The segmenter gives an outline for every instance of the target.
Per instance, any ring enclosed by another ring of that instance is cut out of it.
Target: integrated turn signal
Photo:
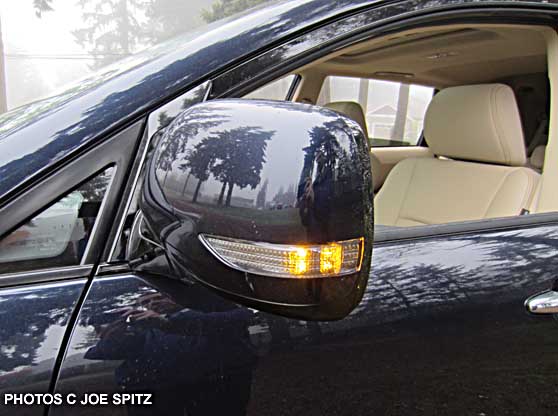
[[[268,276],[288,278],[313,278],[342,276],[360,271],[363,256],[364,244],[364,238],[360,238],[317,245],[287,245],[248,241],[209,235],[199,235],[200,240],[209,251],[222,262],[232,268],[249,273]]]

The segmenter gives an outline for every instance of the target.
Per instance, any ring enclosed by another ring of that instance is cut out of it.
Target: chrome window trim
[[[146,127],[141,146],[142,145],[140,161],[134,174],[133,179],[126,202],[120,216],[118,223],[117,231],[114,236],[109,253],[107,257],[108,261],[112,261],[117,245],[120,240],[124,227],[126,217],[131,205],[137,186],[140,177],[143,169],[152,140],[153,135],[149,136],[148,128]]]
[[[88,277],[93,270],[93,265],[80,265],[76,266],[71,266],[45,269],[41,269],[29,271],[25,271],[13,273],[0,274],[0,287],[4,287],[17,285],[58,281],[79,278]]]
[[[472,19],[479,22],[489,21],[493,18],[487,14],[499,12],[502,16],[499,20],[502,24],[516,18],[521,12],[526,22],[549,25],[550,19],[556,12],[546,8],[547,16],[539,15],[543,5],[533,5],[533,9],[523,9],[513,6],[497,8],[477,4],[472,0],[454,9],[444,7],[428,9],[420,7],[404,16],[394,10],[393,16],[383,16],[384,11],[393,8],[391,3],[356,12],[352,15],[311,30],[259,55],[239,64],[216,76],[211,80],[193,87],[179,97],[151,112],[147,117],[151,117],[166,106],[181,99],[187,94],[202,85],[209,84],[204,100],[220,98],[241,97],[289,73],[294,73],[303,66],[338,49],[355,44],[371,37],[402,31],[402,24],[406,28],[441,24],[450,24],[455,19]],[[375,231],[375,245],[400,241],[457,235],[478,232],[496,231],[507,229],[533,227],[550,224],[558,224],[558,213],[550,213],[457,223],[444,224],[403,229]],[[121,226],[116,234],[108,258],[109,263],[113,258],[115,249],[120,239],[124,223],[137,183],[134,183],[133,191],[129,193],[126,209],[122,214],[120,222]],[[345,25],[349,28],[346,32],[333,38],[325,37],[323,41],[312,41],[312,34]],[[260,65],[265,58],[272,56],[284,47],[286,52],[280,63],[275,60],[265,66]],[[308,36],[309,45],[303,54],[299,53],[298,42]],[[136,181],[143,168],[145,160],[143,160],[137,171]],[[479,11],[486,12],[488,17],[479,17],[474,14]],[[155,131],[148,136],[148,148]],[[359,22],[358,17],[364,18]]]
[[[545,226],[554,226],[558,225],[558,212],[533,214],[510,217],[503,217],[497,218],[429,225],[412,227],[404,227],[380,226],[382,230],[375,226],[374,237],[374,245],[386,244],[409,241],[414,241],[432,238],[457,236],[459,235],[492,232],[496,231],[515,230]]]
[[[153,143],[153,138],[160,128],[150,132],[150,122],[153,117],[156,117],[167,109],[171,108],[182,101],[191,93],[199,89],[205,89],[201,102],[206,101],[209,97],[212,90],[212,81],[208,80],[189,89],[189,90],[158,108],[148,114],[144,134],[140,145],[144,148],[140,148],[141,154],[140,160],[133,175],[133,179],[126,189],[127,195],[125,204],[119,214],[117,230],[110,245],[110,249],[105,259],[109,263],[118,261],[114,258],[117,246],[121,239],[125,223],[132,201],[137,189],[138,183],[146,163],[147,156]]]

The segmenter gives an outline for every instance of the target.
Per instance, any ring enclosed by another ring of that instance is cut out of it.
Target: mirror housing
[[[238,303],[264,311],[306,320],[329,320],[343,318],[357,306],[363,295],[369,277],[373,239],[373,196],[368,141],[357,123],[332,110],[300,103],[248,100],[216,100],[196,105],[184,111],[165,130],[148,162],[140,202],[143,223],[138,227],[165,255],[175,278],[201,283]]]

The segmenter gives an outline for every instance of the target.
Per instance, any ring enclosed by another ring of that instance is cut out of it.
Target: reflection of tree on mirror
[[[309,130],[310,140],[310,145],[304,148],[304,164],[300,177],[297,192],[297,202],[301,217],[302,223],[308,226],[311,233],[327,225],[331,209],[330,204],[332,196],[335,173],[343,150],[339,144],[336,132],[344,132],[346,125],[344,119],[336,119],[324,123],[322,126],[316,126]],[[323,230],[327,235],[327,229]]]
[[[266,179],[263,183],[258,192],[256,199],[256,207],[259,208],[265,208],[266,203],[267,191],[269,183],[270,182]]]
[[[218,159],[216,163],[212,168],[212,172],[215,177],[223,183],[219,197],[218,204],[222,204],[225,192],[225,188],[228,187],[225,203],[225,206],[230,206],[233,189],[235,185],[242,188],[249,186],[253,189],[260,183],[260,176],[261,170],[265,161],[265,152],[267,145],[267,141],[273,136],[274,132],[251,127],[241,127],[221,132],[211,138],[220,142]]]
[[[157,170],[165,172],[162,178],[158,176],[162,184],[166,183],[167,174],[171,171],[172,165],[179,157],[180,154],[185,152],[187,144],[189,139],[197,134],[200,129],[208,128],[219,125],[226,120],[220,116],[216,116],[218,108],[211,109],[197,110],[194,118],[187,112],[177,117],[176,123],[172,124],[175,120],[171,118],[171,123],[166,131],[159,130],[158,134],[164,134],[161,152],[157,162]],[[166,123],[168,117],[163,113],[158,117],[161,122],[161,115]],[[181,164],[181,170],[184,170]],[[186,158],[190,155],[186,155],[185,160]]]
[[[277,208],[278,206],[285,207],[290,207],[295,205],[296,201],[296,193],[295,189],[297,187],[293,184],[286,189],[286,192],[283,187],[280,187],[273,199],[274,204]]]
[[[223,184],[218,199],[218,205],[224,204],[230,206],[233,190],[235,185],[242,189],[249,186],[254,190],[260,182],[260,175],[265,159],[265,153],[267,142],[275,132],[252,127],[240,127],[227,130],[219,131],[205,138],[199,143],[194,148],[186,157],[186,162],[182,165],[191,170],[190,174],[196,177],[198,182],[191,202],[197,201],[202,183],[208,179],[211,174]]]
[[[218,151],[219,144],[217,141],[210,138],[206,138],[199,143],[194,147],[193,151],[188,154],[186,162],[182,165],[190,169],[189,175],[195,176],[198,180],[192,200],[192,202],[196,202],[199,194],[202,183],[208,179],[210,174],[210,168],[215,161],[215,158]]]

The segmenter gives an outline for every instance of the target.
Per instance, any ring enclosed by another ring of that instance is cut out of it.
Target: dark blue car
[[[69,414],[246,415],[555,415],[558,411],[558,200],[558,89],[558,3],[533,1],[402,0],[394,1],[281,1],[170,41],[110,67],[60,95],[13,110],[0,118],[0,414],[23,415]]]

